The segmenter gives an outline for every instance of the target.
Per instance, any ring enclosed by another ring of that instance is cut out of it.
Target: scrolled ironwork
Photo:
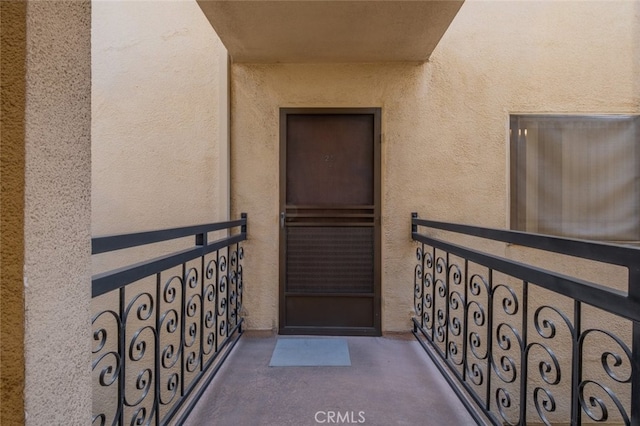
[[[198,367],[200,364],[200,358],[198,353],[194,351],[188,353],[185,364],[186,370],[186,371],[191,373],[196,371]]]
[[[459,311],[464,318],[464,307],[465,305],[464,296],[457,291],[452,291],[449,295],[449,315],[451,316],[450,327],[451,333],[455,336],[459,336],[462,332],[462,321],[459,316],[453,314]]]
[[[453,283],[455,290],[449,292],[448,303],[449,307],[448,311],[449,319],[449,340],[448,347],[450,358],[455,365],[462,366],[464,362],[464,358],[463,353],[465,345],[465,336],[464,321],[466,304],[464,294],[456,288],[462,283],[462,273],[457,277],[458,283]],[[456,264],[457,271],[460,271]]]
[[[447,260],[442,256],[437,256],[436,259],[435,271],[439,274],[444,274],[446,270],[447,272],[449,269],[447,265]]]
[[[546,383],[553,386],[559,384],[562,378],[562,370],[558,358],[550,347],[535,342],[528,344],[527,355],[531,354],[533,348],[541,348],[544,354],[549,356],[547,361],[543,359],[538,361],[538,370],[540,377]]]
[[[584,343],[587,338],[595,334],[600,334],[609,338],[617,345],[624,355],[624,358],[619,352],[614,352],[612,346],[607,346],[602,352],[600,357],[601,365],[604,370],[610,378],[619,383],[630,383],[633,363],[633,355],[631,350],[627,344],[616,335],[609,331],[598,329],[587,329],[581,335],[579,341],[580,352],[584,351]],[[625,364],[628,368],[628,373],[624,376],[619,376],[615,369],[621,369]],[[613,359],[613,364],[609,361]]]
[[[469,335],[468,340],[470,349],[475,358],[479,360],[483,360],[487,359],[488,355],[486,351],[483,353],[479,353],[478,350],[483,346],[482,342],[482,338],[478,332],[473,331]]]
[[[462,284],[463,274],[459,266],[455,263],[451,263],[449,266],[449,272],[450,282],[454,285],[458,285]]]
[[[435,280],[435,288],[437,292],[437,295],[441,298],[446,298],[448,290],[448,286],[445,280],[439,278]]]
[[[522,354],[525,344],[520,331],[516,327],[509,323],[505,322],[501,322],[496,325],[495,334],[497,347],[507,354],[502,354],[494,353],[491,358],[493,370],[500,379],[505,383],[514,383],[518,377],[518,367],[523,360],[517,361],[508,354],[513,353]],[[519,303],[517,295],[513,289],[505,284],[500,284],[495,286],[493,290],[494,300],[498,292],[502,290],[506,290],[507,294],[501,298],[501,305],[504,313],[510,316],[515,316],[519,311]],[[512,339],[516,340],[516,346],[513,347]]]
[[[130,426],[134,426],[150,425],[152,420],[151,416],[146,407],[141,407],[135,410],[131,418]]]
[[[189,288],[196,288],[198,284],[199,280],[199,275],[198,270],[194,267],[190,267],[185,275],[184,280],[187,284]]]
[[[495,394],[496,404],[500,415],[503,421],[502,423],[511,426],[515,426],[520,424],[520,419],[509,419],[509,413],[506,411],[510,409],[514,406],[512,399],[511,394],[508,389],[502,387],[498,387]]]
[[[414,270],[414,335],[454,389],[461,386],[469,397],[460,399],[478,423],[505,424],[556,423],[581,424],[583,420],[598,422],[621,422],[628,425],[640,424],[640,345],[631,345],[640,339],[640,249],[447,223],[418,219],[416,213],[412,218],[412,238],[420,245],[416,255],[418,262]],[[431,228],[563,254],[626,267],[629,271],[629,290],[627,294],[587,282],[580,278],[560,274],[432,237],[421,228]],[[602,322],[599,327],[582,330],[582,324],[589,322],[587,306],[593,306],[616,319],[610,323]],[[621,334],[622,324],[630,325],[630,334]],[[493,284],[497,272],[502,282]],[[552,294],[540,299],[537,294]],[[565,398],[571,398],[571,404],[565,404]],[[480,268],[487,273],[474,273]]]
[[[553,320],[548,318],[541,319],[541,316],[544,311],[548,310],[557,315],[563,320],[571,334],[572,337],[575,337],[575,328],[568,316],[558,309],[547,305],[542,305],[535,310],[534,317],[534,326],[539,335],[545,339],[553,339],[556,335],[556,326]]]
[[[535,309],[533,317],[533,326],[537,333],[543,340],[542,342],[532,342],[528,344],[526,351],[526,357],[537,364],[538,375],[548,387],[537,386],[534,390],[533,397],[536,410],[540,420],[545,424],[553,424],[549,415],[558,415],[554,391],[560,392],[558,385],[562,384],[563,372],[559,358],[549,345],[553,342],[557,345],[563,341],[555,342],[559,339],[558,330],[554,316],[561,319],[569,333],[569,342],[574,342],[576,331],[574,325],[567,315],[560,309],[549,305],[541,305]]]
[[[150,293],[146,292],[142,292],[133,298],[128,305],[123,315],[123,322],[126,323],[130,314],[132,309],[140,302],[140,304],[136,310],[136,316],[137,320],[141,321],[145,321],[149,319],[153,315],[154,305],[154,298]]]
[[[159,324],[160,326],[165,328],[167,333],[171,334],[177,331],[179,324],[179,315],[176,309],[169,309],[164,312],[161,316]]]
[[[162,349],[161,354],[161,367],[164,369],[169,369],[175,366],[175,365],[179,359],[179,351],[177,354],[174,344],[168,344]]]
[[[155,329],[150,326],[143,326],[135,331],[126,345],[128,348],[128,354],[125,363],[125,376],[133,374],[135,377],[132,387],[126,378],[123,384],[123,404],[128,407],[136,407],[141,405],[148,397],[157,378],[152,368],[144,366],[145,362],[141,362],[147,354],[147,346],[154,347],[154,343],[149,344],[146,339],[150,339],[155,343],[156,336]],[[135,365],[142,364],[141,369],[135,372]]]
[[[142,339],[141,337],[145,331],[150,331],[155,337],[155,330],[149,326],[145,326],[135,331],[131,339],[128,344],[128,359],[132,361],[139,361],[143,359],[146,353],[147,347],[147,341]]]
[[[428,269],[432,269],[434,264],[434,256],[432,253],[428,252],[424,253],[424,260],[425,268]]]
[[[515,327],[507,323],[500,323],[496,329],[496,334],[498,346],[505,351],[510,351],[512,346],[512,340],[508,333],[504,330],[510,331],[514,338],[515,338],[520,350],[523,346],[523,342],[519,332]]]
[[[101,414],[93,415],[92,418],[92,425],[96,423],[96,421],[100,422],[97,424],[100,426],[105,426],[106,424],[106,415],[103,413],[99,413]]]
[[[422,261],[424,258],[423,248],[419,246],[416,250],[416,257],[419,262],[415,265],[414,272],[414,311],[418,317],[422,317],[424,305],[423,299],[424,289],[423,278],[424,274]]]
[[[446,307],[440,306],[436,310],[436,324],[434,324],[435,335],[439,343],[444,343],[446,338],[448,327],[448,318],[447,314]],[[440,282],[439,288],[443,288],[446,295],[446,285],[441,279],[436,282],[436,288]]]
[[[484,374],[482,369],[477,362],[473,362],[469,364],[467,371],[469,378],[473,384],[477,386],[481,386],[484,382]]]
[[[178,393],[179,388],[180,378],[178,373],[171,373],[165,381],[165,387],[161,389],[159,400],[160,405],[167,405],[171,403],[174,399]],[[164,393],[165,389],[168,393],[168,398],[163,398]]]
[[[458,345],[455,343],[457,342],[449,341],[448,345],[448,349],[449,355],[452,359],[455,359],[459,352]],[[453,362],[457,364],[455,361]]]
[[[492,363],[493,369],[497,376],[505,383],[513,383],[517,379],[518,373],[517,362],[511,357],[507,355],[500,355],[497,363],[494,358]]]
[[[498,292],[504,290],[508,293],[504,297],[503,295],[501,304],[504,312],[508,315],[513,316],[517,314],[519,310],[519,304],[518,297],[514,289],[509,286],[505,284],[498,284],[493,288],[494,298],[496,298]]]
[[[237,251],[235,250],[233,250],[230,255],[230,263],[232,267],[235,267],[238,263],[239,255]]]
[[[215,347],[215,332],[211,331],[215,326],[216,316],[215,310],[216,312],[217,283],[213,282],[212,284],[211,282],[204,287],[202,299],[204,300],[203,306],[202,319],[203,321],[202,328],[205,335],[205,339],[206,345],[203,350],[203,355],[209,355]],[[207,280],[215,279],[215,271],[212,269],[211,274],[207,273]],[[207,269],[216,263],[212,261],[207,265]]]
[[[474,324],[479,327],[485,326],[486,321],[486,317],[485,308],[478,302],[472,299],[467,306],[467,311],[470,315]]]
[[[423,284],[424,291],[423,292],[423,301],[422,299],[423,307],[423,326],[424,326],[430,329],[433,327],[433,320],[432,316],[430,312],[434,305],[434,300],[432,292],[428,291],[433,289],[436,287],[433,283],[433,277],[431,273],[429,273],[424,275]]]
[[[539,387],[534,388],[533,396],[535,407],[539,417],[545,425],[551,425],[551,422],[548,418],[546,414],[555,412],[557,405],[553,393],[546,389]]]
[[[92,417],[92,424],[137,425],[183,423],[184,414],[176,421],[176,417],[186,405],[185,413],[189,412],[194,403],[188,396],[202,391],[196,387],[199,382],[208,382],[217,369],[211,369],[219,355],[224,359],[241,334],[242,262],[244,252],[240,242],[246,239],[246,216],[242,220],[166,231],[174,239],[192,230],[200,232],[236,227],[241,227],[241,233],[208,244],[205,236],[198,236],[197,240],[205,242],[192,251],[194,258],[184,260],[183,251],[155,263],[163,266],[149,273],[146,265],[132,265],[130,275],[156,277],[156,287],[154,291],[134,286],[112,282],[109,275],[94,278],[94,297],[109,293],[104,288],[114,288],[112,300],[118,299],[119,309],[108,308],[97,312],[92,319],[92,351],[94,358],[92,362],[96,389],[101,395]],[[122,248],[136,245],[136,234],[119,237],[107,237],[107,245]],[[163,231],[159,231],[154,241],[161,241]],[[175,267],[182,267],[182,273],[176,274]],[[115,270],[113,277],[122,277]]]
[[[580,383],[578,391],[578,396],[580,404],[585,413],[595,422],[605,422],[609,420],[609,410],[605,401],[601,398],[594,395],[589,396],[585,396],[585,388],[591,385],[605,393],[610,399],[616,407],[625,425],[630,425],[631,423],[628,413],[621,401],[611,389],[598,382],[591,380],[585,380]],[[587,404],[587,398],[589,402]]]
[[[488,295],[491,291],[491,290],[487,281],[482,275],[476,273],[471,276],[469,280],[469,290],[472,295],[477,296],[481,295],[483,288]]]
[[[92,320],[93,332],[93,338],[95,346],[92,349],[92,353],[95,354],[101,352],[105,348],[110,334],[107,329],[107,325],[98,326],[103,322],[102,318],[107,316],[111,317],[114,323],[112,328],[118,330],[121,325],[121,320],[119,316],[115,311],[107,309],[98,313],[99,314],[93,316]]]
[[[199,313],[198,309],[200,305],[201,298],[199,294],[193,294],[188,300],[186,304],[185,315],[185,320],[192,319],[188,324],[186,328],[187,333],[186,334],[191,340],[185,340],[184,344],[186,347],[190,347],[194,345],[198,336],[198,326],[200,322]]]
[[[212,259],[207,262],[207,264],[205,268],[205,275],[204,275],[206,280],[210,280],[214,278],[216,273],[217,267],[217,263],[216,259]]]
[[[414,311],[417,317],[421,319],[421,326],[431,328],[431,323],[432,317],[429,311],[433,304],[433,299],[431,294],[428,290],[432,287],[433,277],[431,272],[433,265],[433,259],[432,254],[424,251],[424,246],[420,246],[416,248],[416,255],[417,263],[414,268]]]
[[[462,332],[463,325],[461,319],[458,317],[451,317],[451,320],[449,321],[451,334],[454,336],[460,336]],[[452,309],[457,309],[457,307],[455,308],[452,307]]]
[[[220,272],[226,272],[227,268],[227,257],[223,255],[222,257],[221,255],[217,263]]]
[[[120,372],[121,364],[120,355],[115,351],[110,351],[104,353],[92,362],[92,369],[95,370],[105,360],[109,358],[113,358],[112,363],[107,363],[107,365],[102,367],[99,374],[99,382],[101,386],[108,387],[114,384],[118,380]]]
[[[476,360],[486,360],[488,357],[488,347],[483,344],[483,338],[479,330],[483,330],[486,335],[487,331],[486,329],[487,323],[487,314],[486,309],[479,298],[484,292],[487,297],[491,294],[491,290],[487,281],[481,274],[474,274],[469,279],[468,288],[469,296],[475,297],[467,302],[466,311],[467,317],[477,329],[469,329],[467,338],[469,345],[469,349]],[[479,350],[484,347],[485,351],[481,353]],[[474,381],[474,384],[481,384]]]
[[[174,275],[167,280],[163,288],[163,301],[168,304],[173,303],[176,299],[178,293],[182,287],[182,277]],[[174,282],[178,282],[175,285]]]

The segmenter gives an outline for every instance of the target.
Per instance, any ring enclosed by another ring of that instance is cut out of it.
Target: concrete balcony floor
[[[343,416],[339,424],[394,425],[440,426],[447,425],[474,425],[474,422],[414,337],[410,334],[386,337],[347,337],[352,366],[334,367],[268,367],[278,336],[247,332],[241,339],[196,406],[185,424],[189,426],[215,425],[270,426],[337,424],[337,416],[333,422],[327,421],[326,411],[339,412]]]

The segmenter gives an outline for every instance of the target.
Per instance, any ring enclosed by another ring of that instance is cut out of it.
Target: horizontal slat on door
[[[339,297],[291,296],[286,299],[287,327],[374,327],[374,301],[370,298],[364,297],[360,298],[354,297],[349,298]]]
[[[287,232],[287,285],[286,292],[294,292],[313,293],[317,292],[348,293],[368,293],[373,292],[374,254],[374,227],[317,226],[315,227],[288,227]]]

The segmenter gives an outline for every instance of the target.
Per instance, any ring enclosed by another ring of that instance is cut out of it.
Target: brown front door
[[[280,119],[281,137],[280,246],[280,334],[325,334],[380,335],[380,108],[320,109],[287,109],[281,109]]]

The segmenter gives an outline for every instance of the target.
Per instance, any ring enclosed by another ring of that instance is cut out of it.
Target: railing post
[[[418,218],[418,212],[412,212],[411,215],[412,220],[411,221],[411,238],[413,241],[413,235],[418,232],[417,226],[414,222],[414,219]],[[413,332],[417,337],[418,328],[418,324],[414,319],[413,324]],[[424,295],[424,282],[421,277],[421,281],[420,285],[422,289],[422,293],[421,299],[425,296]],[[421,259],[422,274],[425,274],[424,267],[424,253]],[[424,317],[423,313],[421,310],[420,319],[420,323],[423,327]],[[419,304],[423,304],[422,299]],[[424,243],[422,246],[424,250]],[[424,309],[424,306],[421,308]]]
[[[208,234],[206,233],[202,233],[200,234],[196,234],[195,239],[195,245],[198,246],[206,246],[207,244]]]
[[[418,218],[418,213],[416,212],[412,212],[411,215],[412,219],[411,224],[411,229],[412,235],[417,232],[417,225],[413,222],[415,221],[413,220]]]
[[[243,212],[242,214],[241,212],[241,219],[244,220],[244,224],[241,227],[241,233],[246,234],[247,232],[247,225],[246,221],[248,216],[247,213]]]
[[[632,403],[631,412],[631,426],[640,426],[640,323],[634,321],[633,328],[632,357],[633,366],[632,371],[632,384],[631,399]]]
[[[631,394],[631,414],[630,422],[631,426],[640,426],[640,322],[634,321],[632,328],[632,351]],[[640,301],[640,264],[636,263],[634,266],[629,268],[629,281],[628,294],[629,298]]]

